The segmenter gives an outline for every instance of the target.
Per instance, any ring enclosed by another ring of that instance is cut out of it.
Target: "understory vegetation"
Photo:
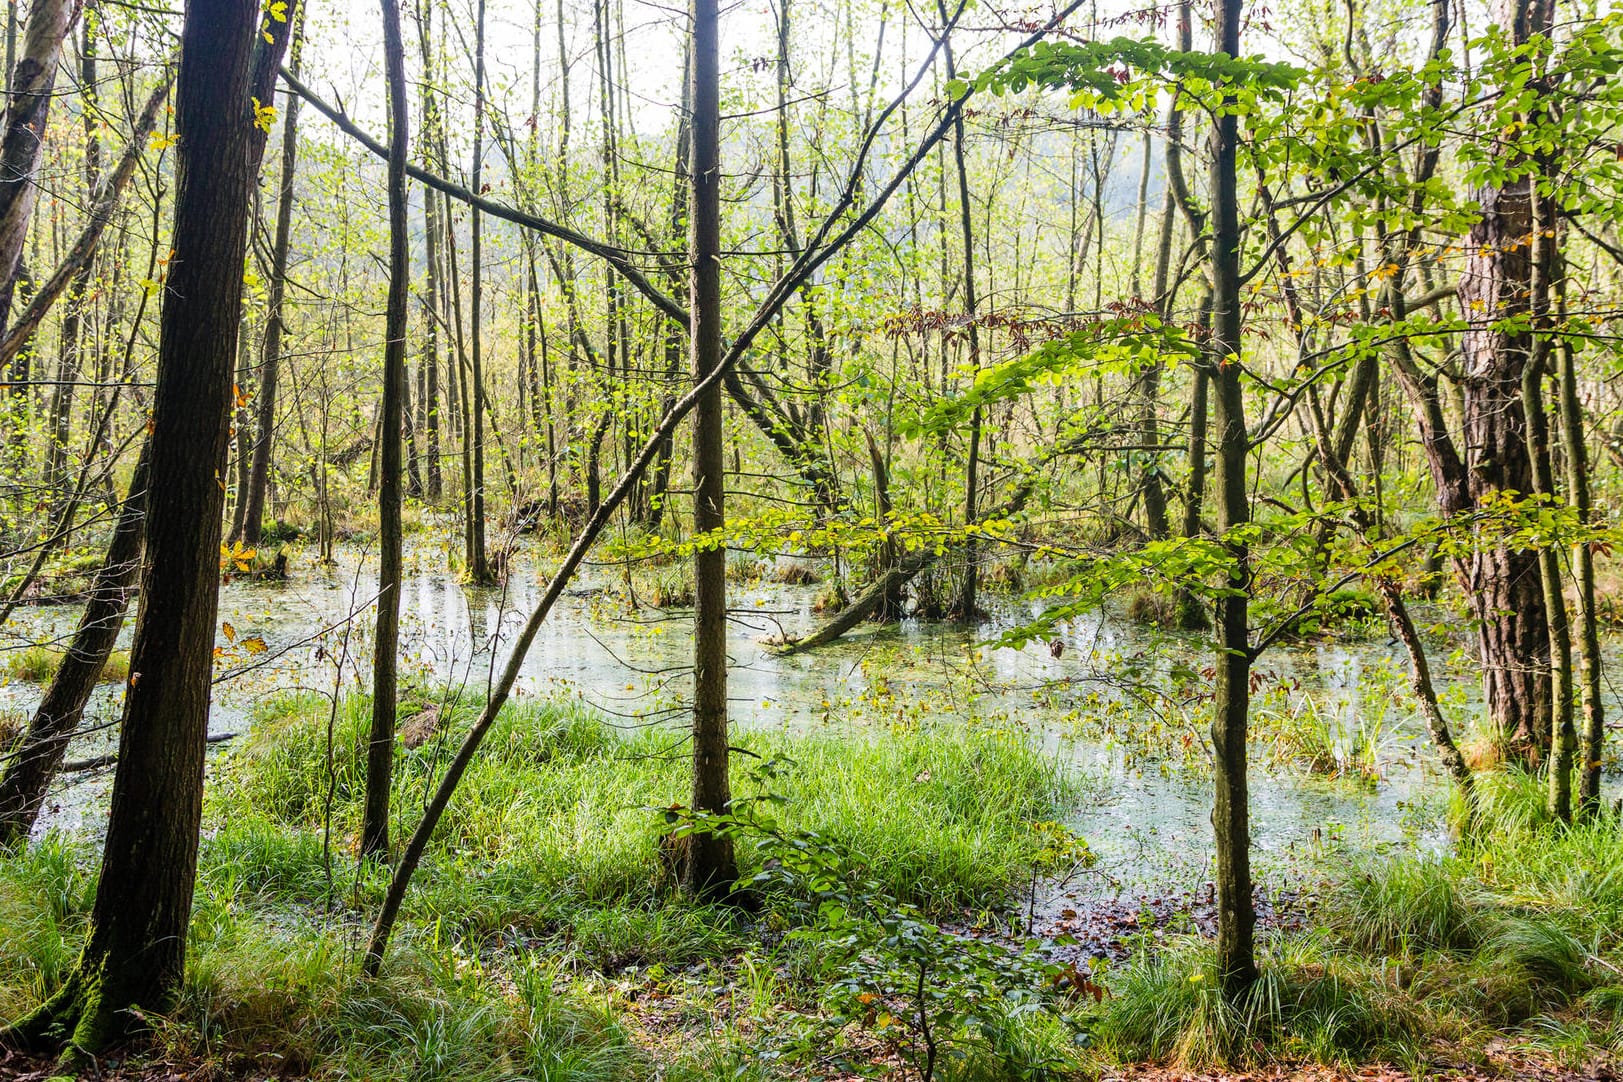
[[[1359,856],[1332,843],[1321,856],[1303,930],[1263,933],[1263,978],[1239,1004],[1221,996],[1209,941],[1170,928],[1123,936],[1123,961],[1066,961],[1065,939],[1032,946],[1022,925],[1025,884],[1089,860],[1085,845],[1052,822],[1089,796],[1089,783],[1015,733],[962,726],[740,736],[739,836],[748,904],[690,902],[675,889],[666,848],[687,765],[664,728],[622,729],[577,702],[528,702],[505,709],[436,840],[383,979],[363,979],[354,968],[364,913],[379,900],[381,871],[354,857],[368,701],[297,693],[265,703],[246,742],[214,763],[185,984],[146,1055],[221,1072],[386,1079],[774,1079],[856,1072],[919,1071],[927,1056],[918,1011],[932,1024],[940,1079],[1091,1078],[1109,1063],[1155,1060],[1189,1065],[1383,1062],[1423,1071],[1439,1051],[1485,1062],[1490,1040],[1574,1066],[1623,1045],[1623,827],[1611,816],[1551,832],[1537,780],[1516,771],[1483,775],[1483,841],[1454,851]],[[70,970],[86,930],[96,864],[86,843],[55,834],[0,861],[0,922],[10,938],[0,961],[0,1016],[49,996]],[[399,806],[419,800],[426,773],[476,707],[444,689],[418,689],[404,700],[437,720],[398,760]],[[906,979],[922,963],[923,994]]]

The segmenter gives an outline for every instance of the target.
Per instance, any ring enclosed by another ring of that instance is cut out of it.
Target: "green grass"
[[[385,885],[381,870],[356,871],[352,846],[359,813],[368,701],[307,695],[277,698],[261,706],[250,736],[220,768],[209,791],[184,991],[158,1028],[163,1054],[235,1073],[268,1072],[379,1079],[457,1079],[703,1080],[792,1078],[811,1051],[795,1046],[795,1011],[815,1013],[833,972],[818,949],[784,937],[788,908],[756,914],[683,900],[663,879],[656,854],[664,807],[685,799],[689,767],[679,732],[618,729],[579,705],[528,702],[504,710],[454,801],[412,887],[383,980],[361,982],[355,953]],[[831,839],[889,891],[943,917],[1010,903],[1044,842],[1031,823],[1056,816],[1073,794],[1056,765],[1014,734],[953,729],[845,735],[739,734],[734,781],[737,795],[779,794],[773,813],[785,829],[811,828]],[[0,957],[0,1018],[15,1017],[62,981],[84,936],[96,853],[55,837],[0,862],[0,919],[9,947]],[[443,701],[444,735],[397,759],[395,838],[402,841],[477,703]],[[995,1052],[967,1056],[942,1078],[991,1079],[1012,1054],[1037,1063],[1076,1055],[1068,1030],[1037,1018],[1010,1017]],[[402,712],[422,709],[430,695],[408,694]],[[741,841],[746,875],[760,857]],[[323,845],[331,786],[331,845]]]
[[[261,706],[249,738],[222,764],[209,793],[186,989],[159,1029],[168,1054],[234,1071],[304,1071],[317,1077],[619,1080],[805,1077],[810,1062],[837,1073],[885,1051],[885,1039],[869,1024],[818,1028],[847,969],[839,944],[786,932],[804,917],[777,895],[759,913],[683,900],[663,877],[656,851],[666,808],[685,799],[689,769],[681,732],[618,728],[577,703],[521,702],[504,711],[457,794],[412,886],[383,981],[359,983],[355,956],[385,886],[382,869],[354,865],[369,702],[307,695],[277,698]],[[1113,1062],[1153,1060],[1202,1067],[1282,1062],[1426,1064],[1433,1055],[1481,1059],[1489,1039],[1508,1039],[1556,1063],[1580,1066],[1602,1049],[1623,1050],[1623,827],[1611,816],[1569,828],[1546,821],[1540,779],[1507,773],[1482,776],[1480,841],[1439,852],[1333,853],[1310,907],[1311,932],[1261,937],[1261,981],[1237,1004],[1220,995],[1210,943],[1192,938],[1151,941],[1130,961],[1097,974],[1110,995],[1063,1018],[1050,1011],[994,1013],[942,1071],[957,1082],[1007,1077],[1070,1078]],[[1007,910],[1045,842],[1035,823],[1062,815],[1071,782],[1019,734],[959,728],[736,735],[735,795],[776,795],[769,812],[784,831],[817,831],[884,892],[940,920],[968,923],[985,910]],[[50,991],[66,974],[84,934],[96,854],[55,836],[0,861],[0,1017],[12,1017]],[[394,836],[401,843],[478,703],[420,690],[406,695],[402,712],[440,705],[440,734],[397,758]],[[745,836],[738,851],[747,877],[762,859]]]
[[[448,920],[470,935],[513,928],[542,933],[583,905],[622,904],[636,912],[662,903],[665,893],[656,853],[662,808],[686,801],[689,768],[681,735],[665,729],[619,731],[579,706],[527,703],[503,711],[445,816],[410,902],[422,920]],[[735,795],[763,792],[750,767],[769,760],[788,764],[771,783],[784,827],[817,830],[848,849],[887,890],[938,915],[1005,902],[1026,875],[1041,844],[1029,824],[1055,815],[1069,785],[1059,768],[1015,734],[951,730],[853,736],[742,734],[735,741],[747,753],[735,756]],[[328,702],[317,697],[278,700],[262,711],[249,742],[231,761],[229,781],[216,789],[215,808],[238,808],[208,846],[256,890],[283,899],[308,901],[326,889],[317,837],[331,780],[333,832],[342,853],[358,827],[369,704],[361,697],[341,702],[334,724],[333,767],[329,780],[326,745]],[[416,751],[402,751],[396,769],[396,837],[404,837],[449,748],[433,739]],[[458,739],[476,704],[468,701],[451,710],[445,740]],[[604,956],[623,953],[605,933]]]
[[[1142,953],[1106,980],[1112,994],[1095,1013],[1095,1048],[1102,1060],[1173,1060],[1195,1067],[1300,1059],[1341,1065],[1372,1062],[1423,1063],[1428,1049],[1447,1045],[1451,1056],[1477,1056],[1487,1040],[1507,1037],[1569,1066],[1586,1062],[1601,1050],[1623,1051],[1623,826],[1611,815],[1570,828],[1545,819],[1541,778],[1501,772],[1479,779],[1483,810],[1479,840],[1450,852],[1339,856],[1313,914],[1314,932],[1285,938],[1262,937],[1262,979],[1251,996],[1236,1006],[1219,997],[1210,944],[1192,939]]]
[[[1259,981],[1239,1003],[1230,1002],[1220,991],[1210,945],[1189,938],[1141,955],[1110,983],[1111,997],[1101,1012],[1094,1032],[1097,1052],[1110,1061],[1170,1060],[1196,1067],[1253,1062],[1264,1058],[1342,1064],[1406,1058],[1418,1031],[1409,1006],[1323,937],[1309,936],[1264,948]]]
[[[0,951],[0,1018],[16,1018],[58,986],[71,967],[85,929],[93,894],[94,854],[54,834],[11,855],[0,851],[0,929],[4,929],[5,949]]]

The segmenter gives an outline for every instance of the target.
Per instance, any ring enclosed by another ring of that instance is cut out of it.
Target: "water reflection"
[[[1060,657],[1044,641],[1020,650],[991,647],[985,640],[1033,611],[1029,602],[1009,603],[975,634],[937,624],[868,628],[813,654],[779,658],[764,645],[769,635],[802,633],[816,623],[813,587],[759,584],[731,587],[734,613],[728,627],[734,724],[744,728],[905,727],[948,721],[1016,727],[1092,780],[1071,821],[1102,856],[1102,873],[1126,882],[1146,876],[1202,878],[1210,850],[1209,785],[1200,772],[1209,649],[1198,637],[1157,634],[1098,611],[1059,628]],[[1441,785],[1424,783],[1434,773],[1422,732],[1401,702],[1402,655],[1383,636],[1375,641],[1279,647],[1264,655],[1256,710],[1285,716],[1311,701],[1341,733],[1376,724],[1381,742],[1380,782],[1368,787],[1313,778],[1300,769],[1253,770],[1254,842],[1262,865],[1311,845],[1438,844]],[[351,547],[329,568],[300,559],[287,583],[235,580],[222,587],[219,618],[236,632],[223,649],[211,732],[241,731],[254,704],[278,689],[361,690],[367,686],[376,559]],[[629,605],[615,589],[617,569],[594,568],[579,577],[543,626],[522,665],[519,696],[580,696],[625,724],[680,723],[691,648],[688,614]],[[539,597],[552,560],[526,552],[503,588],[465,588],[448,569],[444,549],[425,540],[408,549],[402,625],[402,671],[408,678],[481,687],[507,659],[518,629]],[[94,829],[110,779],[105,772],[61,784],[39,828]],[[35,641],[70,630],[77,612],[64,608],[24,611],[7,631]],[[39,689],[15,684],[0,690],[0,707],[27,709]],[[94,725],[116,718],[119,689],[107,688],[93,703]],[[1476,689],[1467,675],[1450,693],[1468,708]],[[110,740],[106,729],[78,741],[70,757]],[[269,649],[262,655],[244,653],[241,643],[258,635]]]

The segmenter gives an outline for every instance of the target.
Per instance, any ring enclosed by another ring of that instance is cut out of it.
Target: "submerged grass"
[[[10,651],[5,656],[4,671],[10,678],[28,683],[46,684],[54,677],[64,655],[63,650],[36,645]],[[129,655],[127,650],[114,650],[109,656],[98,677],[98,683],[121,683],[129,678]]]

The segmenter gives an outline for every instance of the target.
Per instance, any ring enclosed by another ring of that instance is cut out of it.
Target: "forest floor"
[[[1609,1061],[1578,1069],[1552,1066],[1509,1056],[1486,1066],[1436,1064],[1419,1073],[1381,1064],[1346,1068],[1309,1064],[1285,1064],[1250,1070],[1191,1070],[1147,1064],[1106,1067],[1086,1076],[1097,1082],[1514,1082],[1615,1082],[1623,1076]],[[253,1070],[234,1072],[205,1059],[175,1059],[138,1051],[112,1054],[101,1061],[94,1070],[80,1072],[79,1077],[106,1082],[291,1082],[302,1076]],[[0,1050],[0,1080],[7,1082],[61,1082],[62,1068],[55,1060]],[[898,1066],[894,1071],[876,1075],[829,1079],[825,1082],[912,1082],[918,1076],[912,1069]]]

